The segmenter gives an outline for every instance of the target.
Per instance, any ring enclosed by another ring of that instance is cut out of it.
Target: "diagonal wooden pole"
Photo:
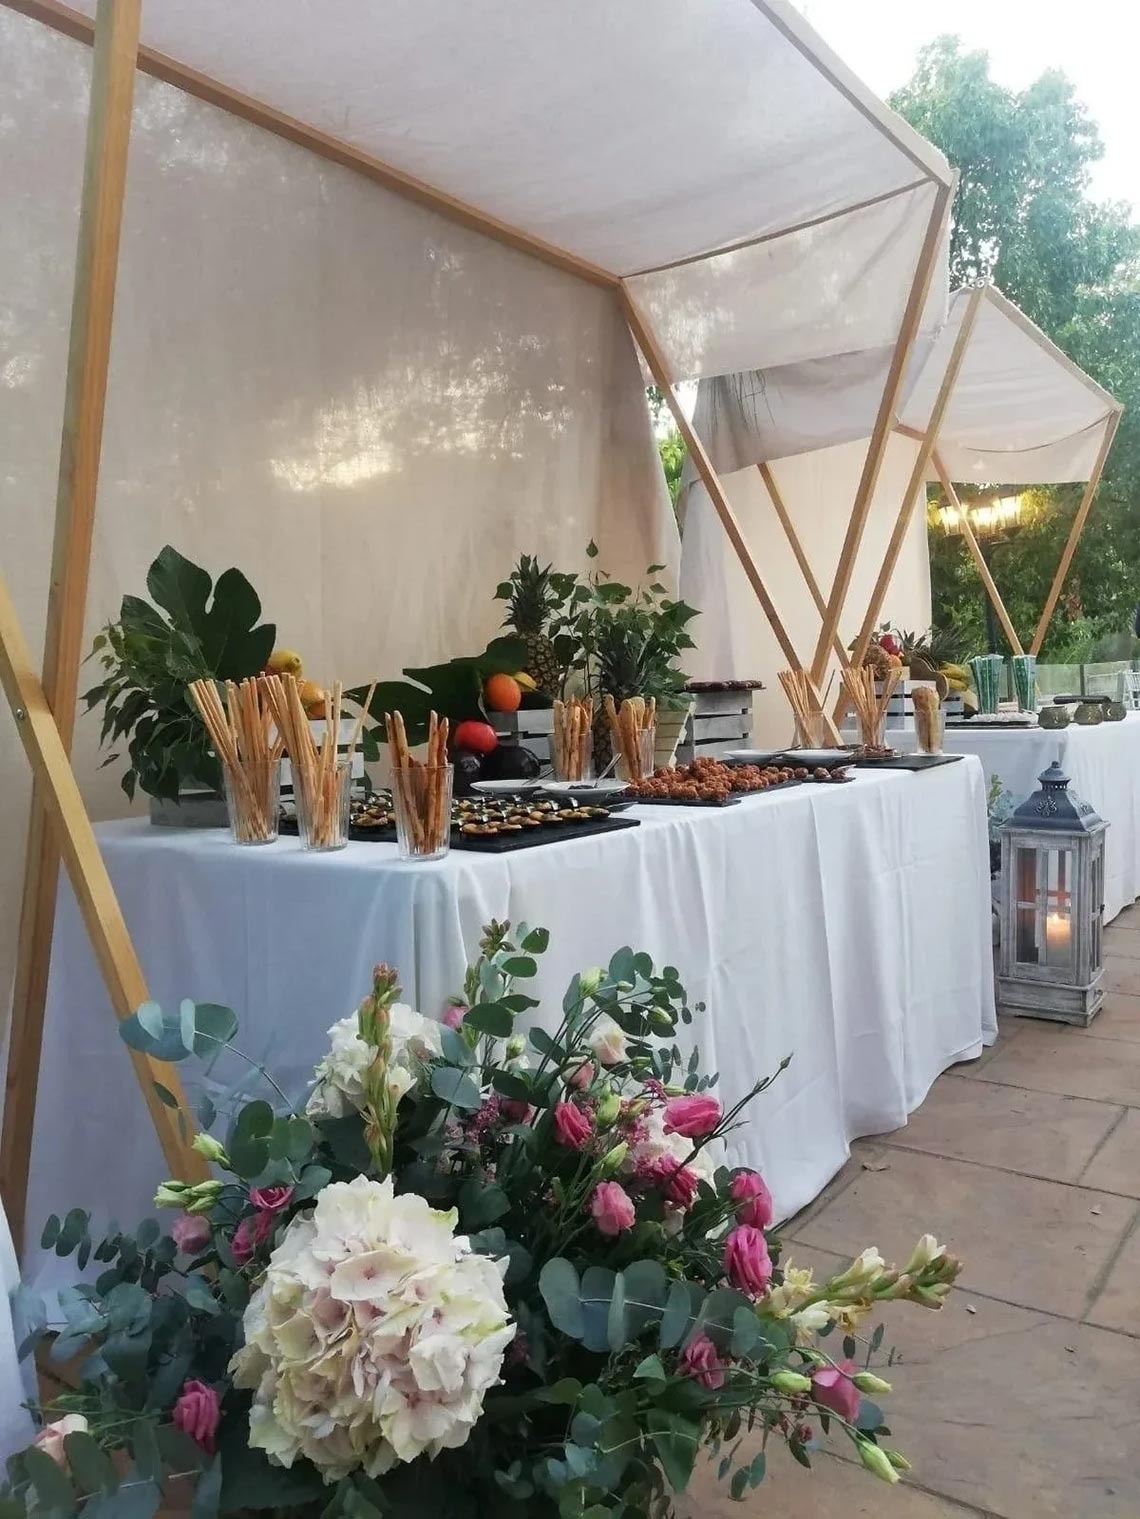
[[[620,292],[626,318],[636,342],[655,381],[660,388],[691,458],[784,655],[792,669],[799,671],[804,667],[760,573],[735,513],[703,444],[680,404],[663,351],[627,287],[623,284]],[[838,742],[838,731],[827,717],[827,732]]]
[[[941,248],[943,235],[953,195],[953,186],[939,184],[935,190],[931,212],[889,367],[884,390],[841,552],[810,670],[817,683],[822,679],[845,603],[871,505],[886,452],[908,364]]]
[[[125,1019],[149,998],[147,987],[57,726],[24,638],[5,582],[0,577],[0,683],[10,705],[41,796],[51,812],[76,898],[116,1015]],[[160,1100],[154,1084],[158,1079],[183,1110],[186,1104],[176,1068],[133,1050],[129,1051],[166,1160],[175,1176],[190,1181],[205,1179],[209,1169],[202,1157],[190,1149],[180,1130],[177,1111]],[[5,1205],[14,1238],[23,1227],[34,1102],[26,1110],[23,1127],[5,1135],[5,1176],[13,1182],[13,1199],[20,1211],[13,1213],[6,1193]],[[33,1097],[38,1069],[31,1072]],[[60,1123],[76,1116],[60,1114]],[[18,1095],[9,1089],[8,1102]]]
[[[919,435],[921,441],[900,507],[851,657],[851,662],[857,669],[861,667],[882,609],[917,502],[924,494],[930,463],[965,359],[987,287],[979,286],[969,296],[944,375],[924,432]],[[835,711],[836,722],[841,721],[847,709],[846,692],[840,695]]]
[[[1037,656],[1042,645],[1092,505],[1123,410],[1118,408],[1106,417],[1104,435],[1060,561],[1030,647],[1030,652]]]
[[[796,530],[771,467],[766,463],[761,463],[757,467],[809,592],[821,618],[826,616],[826,602]],[[833,643],[842,668],[850,664],[848,653],[837,630]]]
[[[941,485],[949,503],[958,514],[963,536],[980,577],[1013,653],[1022,656],[1024,650],[978,542],[969,518],[968,508],[964,508],[947,473],[939,454],[935,449],[933,457]]]
[[[104,412],[118,254],[140,20],[140,0],[98,0],[83,186],[81,199],[42,684],[65,754],[71,750],[81,658]],[[23,1220],[59,869],[59,848],[47,816],[47,799],[37,778],[30,817],[10,1033],[3,1132],[0,1142],[0,1183],[10,1224],[18,1241]]]

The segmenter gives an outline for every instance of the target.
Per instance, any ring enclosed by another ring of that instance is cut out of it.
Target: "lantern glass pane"
[[[1016,959],[1019,964],[1035,965],[1039,963],[1039,959],[1036,938],[1036,907],[1019,905],[1016,910]]]
[[[1045,915],[1045,965],[1062,968],[1072,965],[1074,928],[1072,917],[1074,885],[1074,855],[1072,850],[1064,848],[1052,848],[1047,851],[1045,884],[1046,888]]]
[[[1019,906],[1030,906],[1035,907],[1037,898],[1037,874],[1038,852],[1034,847],[1018,847],[1016,854],[1016,869],[1015,880],[1016,900]]]

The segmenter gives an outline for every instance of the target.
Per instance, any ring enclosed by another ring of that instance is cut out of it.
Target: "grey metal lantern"
[[[1039,776],[1039,789],[1017,808],[1002,829],[1002,925],[998,987],[998,1004],[1006,1013],[1087,1025],[1099,1010],[1104,995],[1102,951],[1104,842],[1107,825],[1090,806],[1068,790],[1069,779],[1056,761]]]

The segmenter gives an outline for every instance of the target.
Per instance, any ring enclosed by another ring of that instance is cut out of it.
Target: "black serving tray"
[[[545,825],[515,834],[487,836],[465,835],[452,828],[451,850],[501,854],[571,839],[594,836],[639,827],[639,819],[622,817],[594,820],[589,822]]]
[[[744,793],[731,795],[722,799],[718,798],[681,798],[650,796],[636,796],[632,798],[632,805],[663,806],[720,809],[738,804],[743,798]]]
[[[895,756],[877,756],[860,759],[855,759],[852,763],[857,766],[871,768],[889,768],[917,772],[956,762],[965,758],[964,754],[950,753],[934,755],[900,754]]]

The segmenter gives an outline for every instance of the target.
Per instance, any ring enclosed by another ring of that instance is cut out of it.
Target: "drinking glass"
[[[439,859],[449,852],[451,837],[451,812],[453,769],[452,765],[438,766],[417,765],[394,769],[392,780],[393,809],[395,814],[398,852],[401,859],[422,861]]]

